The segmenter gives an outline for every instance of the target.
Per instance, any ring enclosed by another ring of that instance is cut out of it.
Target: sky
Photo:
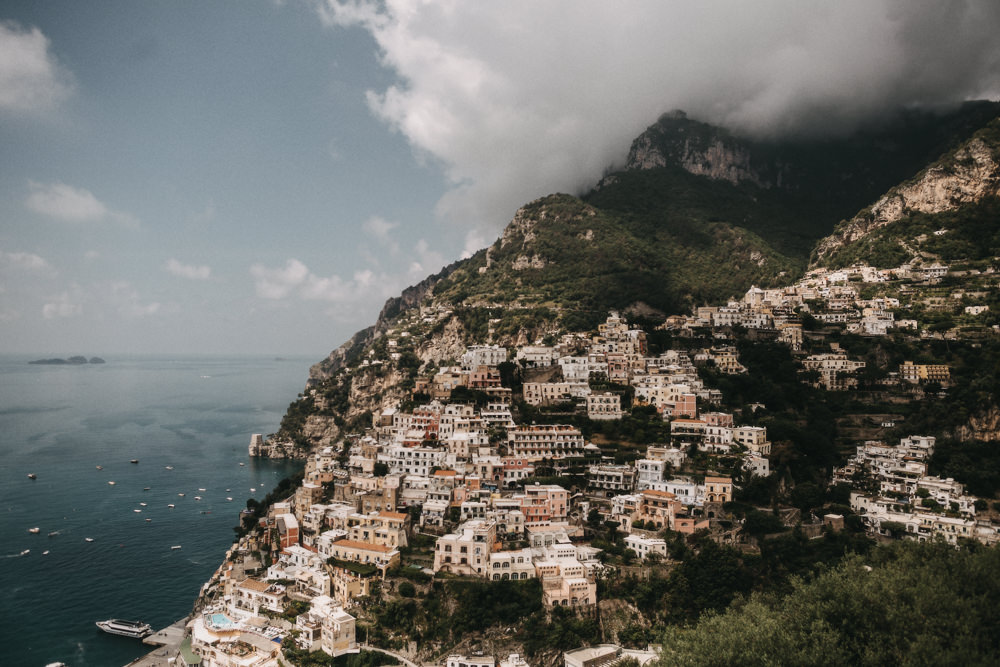
[[[631,140],[665,111],[682,108],[691,116],[757,137],[842,133],[903,106],[947,107],[968,99],[1000,99],[1000,2],[914,0],[653,2],[576,0],[481,2],[413,0],[238,0],[151,2],[54,0],[41,2],[8,0],[0,6],[0,352],[48,356],[177,353],[325,354],[374,321],[386,298],[493,241],[521,204],[552,192],[581,193],[625,159]]]

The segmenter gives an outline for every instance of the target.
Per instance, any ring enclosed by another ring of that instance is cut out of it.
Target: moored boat
[[[28,532],[32,534],[37,534],[41,531],[39,527],[33,527],[28,529]]]
[[[152,633],[152,629],[149,624],[138,621],[133,621],[118,619],[108,619],[108,620],[96,622],[97,626],[104,631],[113,634],[137,638],[142,638]]]
[[[28,473],[28,478],[33,480],[37,479],[37,475],[33,473]]]

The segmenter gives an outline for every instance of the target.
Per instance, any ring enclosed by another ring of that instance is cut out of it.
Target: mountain
[[[932,163],[914,177],[894,187],[872,204],[837,226],[833,234],[820,241],[813,254],[813,265],[840,267],[863,260],[875,266],[887,268],[914,261],[969,262],[985,261],[1000,254],[1000,119],[994,119],[965,142]]]
[[[880,227],[875,221],[889,218],[890,202],[931,202],[927,193],[945,183],[935,175],[949,172],[953,186],[964,192],[982,175],[977,207],[995,193],[996,135],[1000,104],[977,101],[943,114],[909,110],[846,137],[768,141],[748,139],[675,112],[664,114],[633,142],[624,169],[605,175],[594,189],[581,195],[553,194],[521,207],[496,242],[467,259],[453,263],[387,302],[375,324],[356,335],[311,369],[309,387],[317,391],[313,405],[294,403],[281,432],[302,443],[331,442],[347,425],[382,405],[407,397],[417,371],[455,360],[469,343],[525,344],[564,331],[589,331],[612,310],[624,311],[633,321],[656,320],[744,293],[751,285],[776,286],[792,283],[813,261],[847,261],[847,242]],[[977,215],[985,225],[991,210],[987,202]],[[386,347],[387,334],[393,334],[394,351]],[[946,241],[966,238],[956,233]]]

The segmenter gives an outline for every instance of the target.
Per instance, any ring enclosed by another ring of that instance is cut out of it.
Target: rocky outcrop
[[[991,147],[977,136],[957,150],[954,155],[929,167],[911,181],[892,189],[869,208],[839,226],[835,233],[821,241],[816,247],[814,265],[841,248],[862,239],[876,230],[891,224],[914,212],[933,214],[948,211],[998,193],[1000,185],[997,160]]]
[[[954,434],[957,439],[964,441],[974,440],[985,441],[1000,441],[1000,408],[994,407],[982,413],[970,417],[967,423],[957,428]]]
[[[672,166],[678,166],[690,173],[735,184],[750,182],[762,187],[772,187],[776,181],[766,173],[770,170],[754,163],[752,150],[748,143],[738,139],[722,129],[691,120],[682,111],[674,111],[664,115],[633,142],[626,163],[626,169],[640,170]]]

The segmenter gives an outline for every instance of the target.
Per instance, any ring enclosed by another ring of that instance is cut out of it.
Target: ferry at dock
[[[118,619],[108,619],[108,620],[96,622],[97,627],[108,633],[113,634],[136,638],[142,638],[152,633],[152,629],[149,624],[138,621],[133,621]]]

